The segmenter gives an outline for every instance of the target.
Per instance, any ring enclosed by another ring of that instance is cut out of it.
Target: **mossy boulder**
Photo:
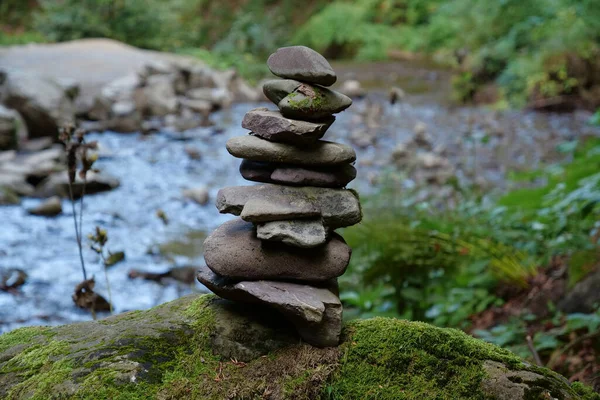
[[[0,398],[15,399],[223,399],[549,399],[573,399],[600,400],[600,395],[579,384],[570,385],[564,378],[548,370],[529,365],[508,351],[472,338],[457,330],[437,328],[423,323],[381,318],[351,322],[345,327],[343,344],[334,348],[318,349],[302,343],[288,324],[276,315],[264,309],[235,304],[207,295],[186,297],[145,311],[133,311],[101,320],[56,327],[35,327],[23,328],[0,336]]]

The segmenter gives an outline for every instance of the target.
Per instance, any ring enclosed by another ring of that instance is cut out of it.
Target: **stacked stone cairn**
[[[336,82],[336,75],[324,56],[305,46],[282,47],[268,58],[268,66],[272,73],[284,79],[267,81],[263,87],[264,94],[278,107],[279,111],[258,108],[246,113],[242,126],[251,131],[249,135],[230,139],[226,146],[232,156],[243,159],[239,170],[245,179],[263,184],[252,186],[227,187],[219,191],[216,202],[219,211],[242,217],[221,225],[205,240],[205,260],[207,265],[198,274],[198,280],[219,296],[233,301],[266,305],[278,311],[292,323],[304,341],[314,346],[325,347],[338,345],[342,327],[342,307],[338,294],[337,278],[344,273],[350,261],[351,249],[334,230],[359,223],[362,216],[358,197],[355,192],[344,188],[357,174],[352,164],[356,158],[354,150],[346,145],[320,140],[336,118],[332,115],[347,109],[353,103],[347,96],[326,88]]]

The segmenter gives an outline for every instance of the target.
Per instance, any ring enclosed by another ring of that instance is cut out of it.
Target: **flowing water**
[[[194,287],[173,283],[162,285],[149,281],[128,279],[127,272],[132,269],[162,272],[174,266],[202,264],[202,242],[205,235],[232,216],[218,214],[213,204],[218,189],[225,186],[251,184],[240,177],[238,171],[239,161],[226,153],[225,142],[231,137],[248,133],[240,125],[245,111],[264,104],[239,104],[230,109],[212,115],[217,128],[203,128],[179,134],[165,132],[149,135],[104,133],[89,135],[88,140],[98,140],[102,149],[97,166],[103,171],[120,179],[122,185],[116,190],[85,197],[83,231],[87,236],[97,225],[107,230],[109,238],[107,248],[112,251],[124,251],[127,259],[108,270],[115,312],[148,308],[194,290],[203,291],[199,283]],[[396,144],[409,139],[417,122],[424,122],[436,145],[444,145],[448,159],[457,167],[461,179],[479,178],[488,182],[491,189],[504,187],[506,170],[531,168],[560,156],[554,150],[557,144],[587,135],[600,135],[600,130],[587,126],[585,114],[554,115],[523,112],[493,112],[483,108],[453,107],[446,105],[445,96],[432,91],[430,87],[447,87],[447,81],[440,81],[440,72],[425,73],[415,77],[406,72],[392,78],[392,83],[402,80],[405,87],[414,89],[401,104],[390,105],[383,90],[375,91],[340,115],[327,134],[326,139],[352,144],[357,138],[368,137],[368,143],[357,149],[359,176],[351,185],[364,195],[375,190],[373,185],[390,166],[390,155]],[[91,319],[89,313],[77,310],[71,299],[74,287],[82,278],[69,201],[63,201],[64,213],[56,218],[31,217],[24,210],[39,203],[34,199],[25,199],[22,205],[0,207],[0,269],[19,268],[27,272],[29,279],[18,294],[0,292],[0,332],[27,325],[64,323]],[[86,246],[84,253],[88,274],[95,275],[98,293],[107,294],[103,270],[99,258]],[[211,202],[203,207],[182,197],[182,190],[203,185],[210,189]],[[159,209],[164,211],[170,222],[166,225],[155,215]],[[188,155],[190,148],[200,152],[201,160],[191,159]]]

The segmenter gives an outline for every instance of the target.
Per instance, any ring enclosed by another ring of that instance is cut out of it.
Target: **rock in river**
[[[292,46],[280,48],[268,58],[267,65],[272,73],[283,78],[287,78],[329,86],[336,82],[337,76],[328,61],[320,54],[312,49],[305,46]]]
[[[303,249],[286,245],[280,242],[264,242],[257,238],[253,224],[239,219],[235,219],[220,226],[205,240],[205,261],[209,268],[216,273],[227,278],[241,280],[291,280],[307,282],[322,282],[339,276],[343,274],[350,260],[351,250],[340,235],[334,234],[328,244],[307,251]]]
[[[33,215],[51,217],[56,216],[62,213],[62,205],[61,198],[57,196],[54,196],[44,201],[36,207],[28,210],[29,213]]]

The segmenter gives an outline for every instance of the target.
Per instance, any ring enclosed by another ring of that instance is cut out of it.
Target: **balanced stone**
[[[198,272],[198,280],[210,290],[219,296],[234,301],[263,304],[272,307],[277,310],[293,323],[303,340],[314,346],[322,347],[338,346],[342,325],[342,305],[337,295],[329,288],[314,287],[296,283],[268,281],[241,281],[237,282],[223,277],[216,274],[204,265]]]
[[[289,144],[271,142],[251,135],[246,135],[232,138],[227,141],[226,146],[229,153],[236,157],[248,159],[252,161],[272,162],[305,165],[320,166],[335,165],[353,163],[356,159],[356,155],[353,149],[349,146],[332,142],[320,140],[309,146],[300,148]]]
[[[345,271],[350,260],[351,250],[340,235],[333,234],[331,239],[323,246],[314,248],[310,251],[301,248],[289,246],[280,242],[261,241],[257,236],[253,225],[240,219],[235,219],[220,226],[204,242],[205,251],[204,255],[207,266],[214,272],[229,279],[246,280],[291,280],[309,282],[323,282],[342,275]]]
[[[311,248],[319,246],[323,244],[327,241],[327,232],[321,220],[317,219],[313,220],[307,219],[303,220],[273,221],[257,225],[257,237],[262,240],[277,241],[296,247],[307,248]]]
[[[288,143],[300,145],[308,143],[313,143],[322,137],[336,118],[330,117],[318,122],[313,122],[289,119],[285,117],[278,111],[270,111],[264,107],[247,112],[242,122],[242,128],[251,130],[255,135],[270,141]]]
[[[356,177],[356,170],[351,164],[342,164],[338,166],[326,167],[315,167],[311,168],[292,165],[258,162],[243,160],[240,166],[240,173],[246,179],[251,181],[267,183],[277,183],[286,185],[303,186],[329,187],[334,188],[344,187]]]
[[[332,114],[338,113],[346,109],[352,104],[352,100],[348,97],[338,92],[316,85],[311,85],[296,81],[290,80],[272,80],[266,82],[263,86],[263,91],[267,97],[277,105],[283,115],[287,117],[312,120],[324,118]]]
[[[350,226],[360,222],[362,215],[358,197],[354,191],[343,189],[337,189],[308,187],[293,187],[268,184],[263,185],[227,187],[220,190],[217,195],[216,204],[218,210],[222,213],[228,213],[241,216],[246,221],[258,223],[294,219],[312,219],[320,217],[327,228],[334,229],[346,226]],[[249,210],[245,209],[250,204]]]
[[[267,64],[271,72],[276,75],[285,78],[295,79],[306,82],[310,82],[320,84],[325,86],[329,86],[336,82],[337,77],[330,64],[322,55],[310,48],[303,46],[293,46],[280,48],[268,58]]]

